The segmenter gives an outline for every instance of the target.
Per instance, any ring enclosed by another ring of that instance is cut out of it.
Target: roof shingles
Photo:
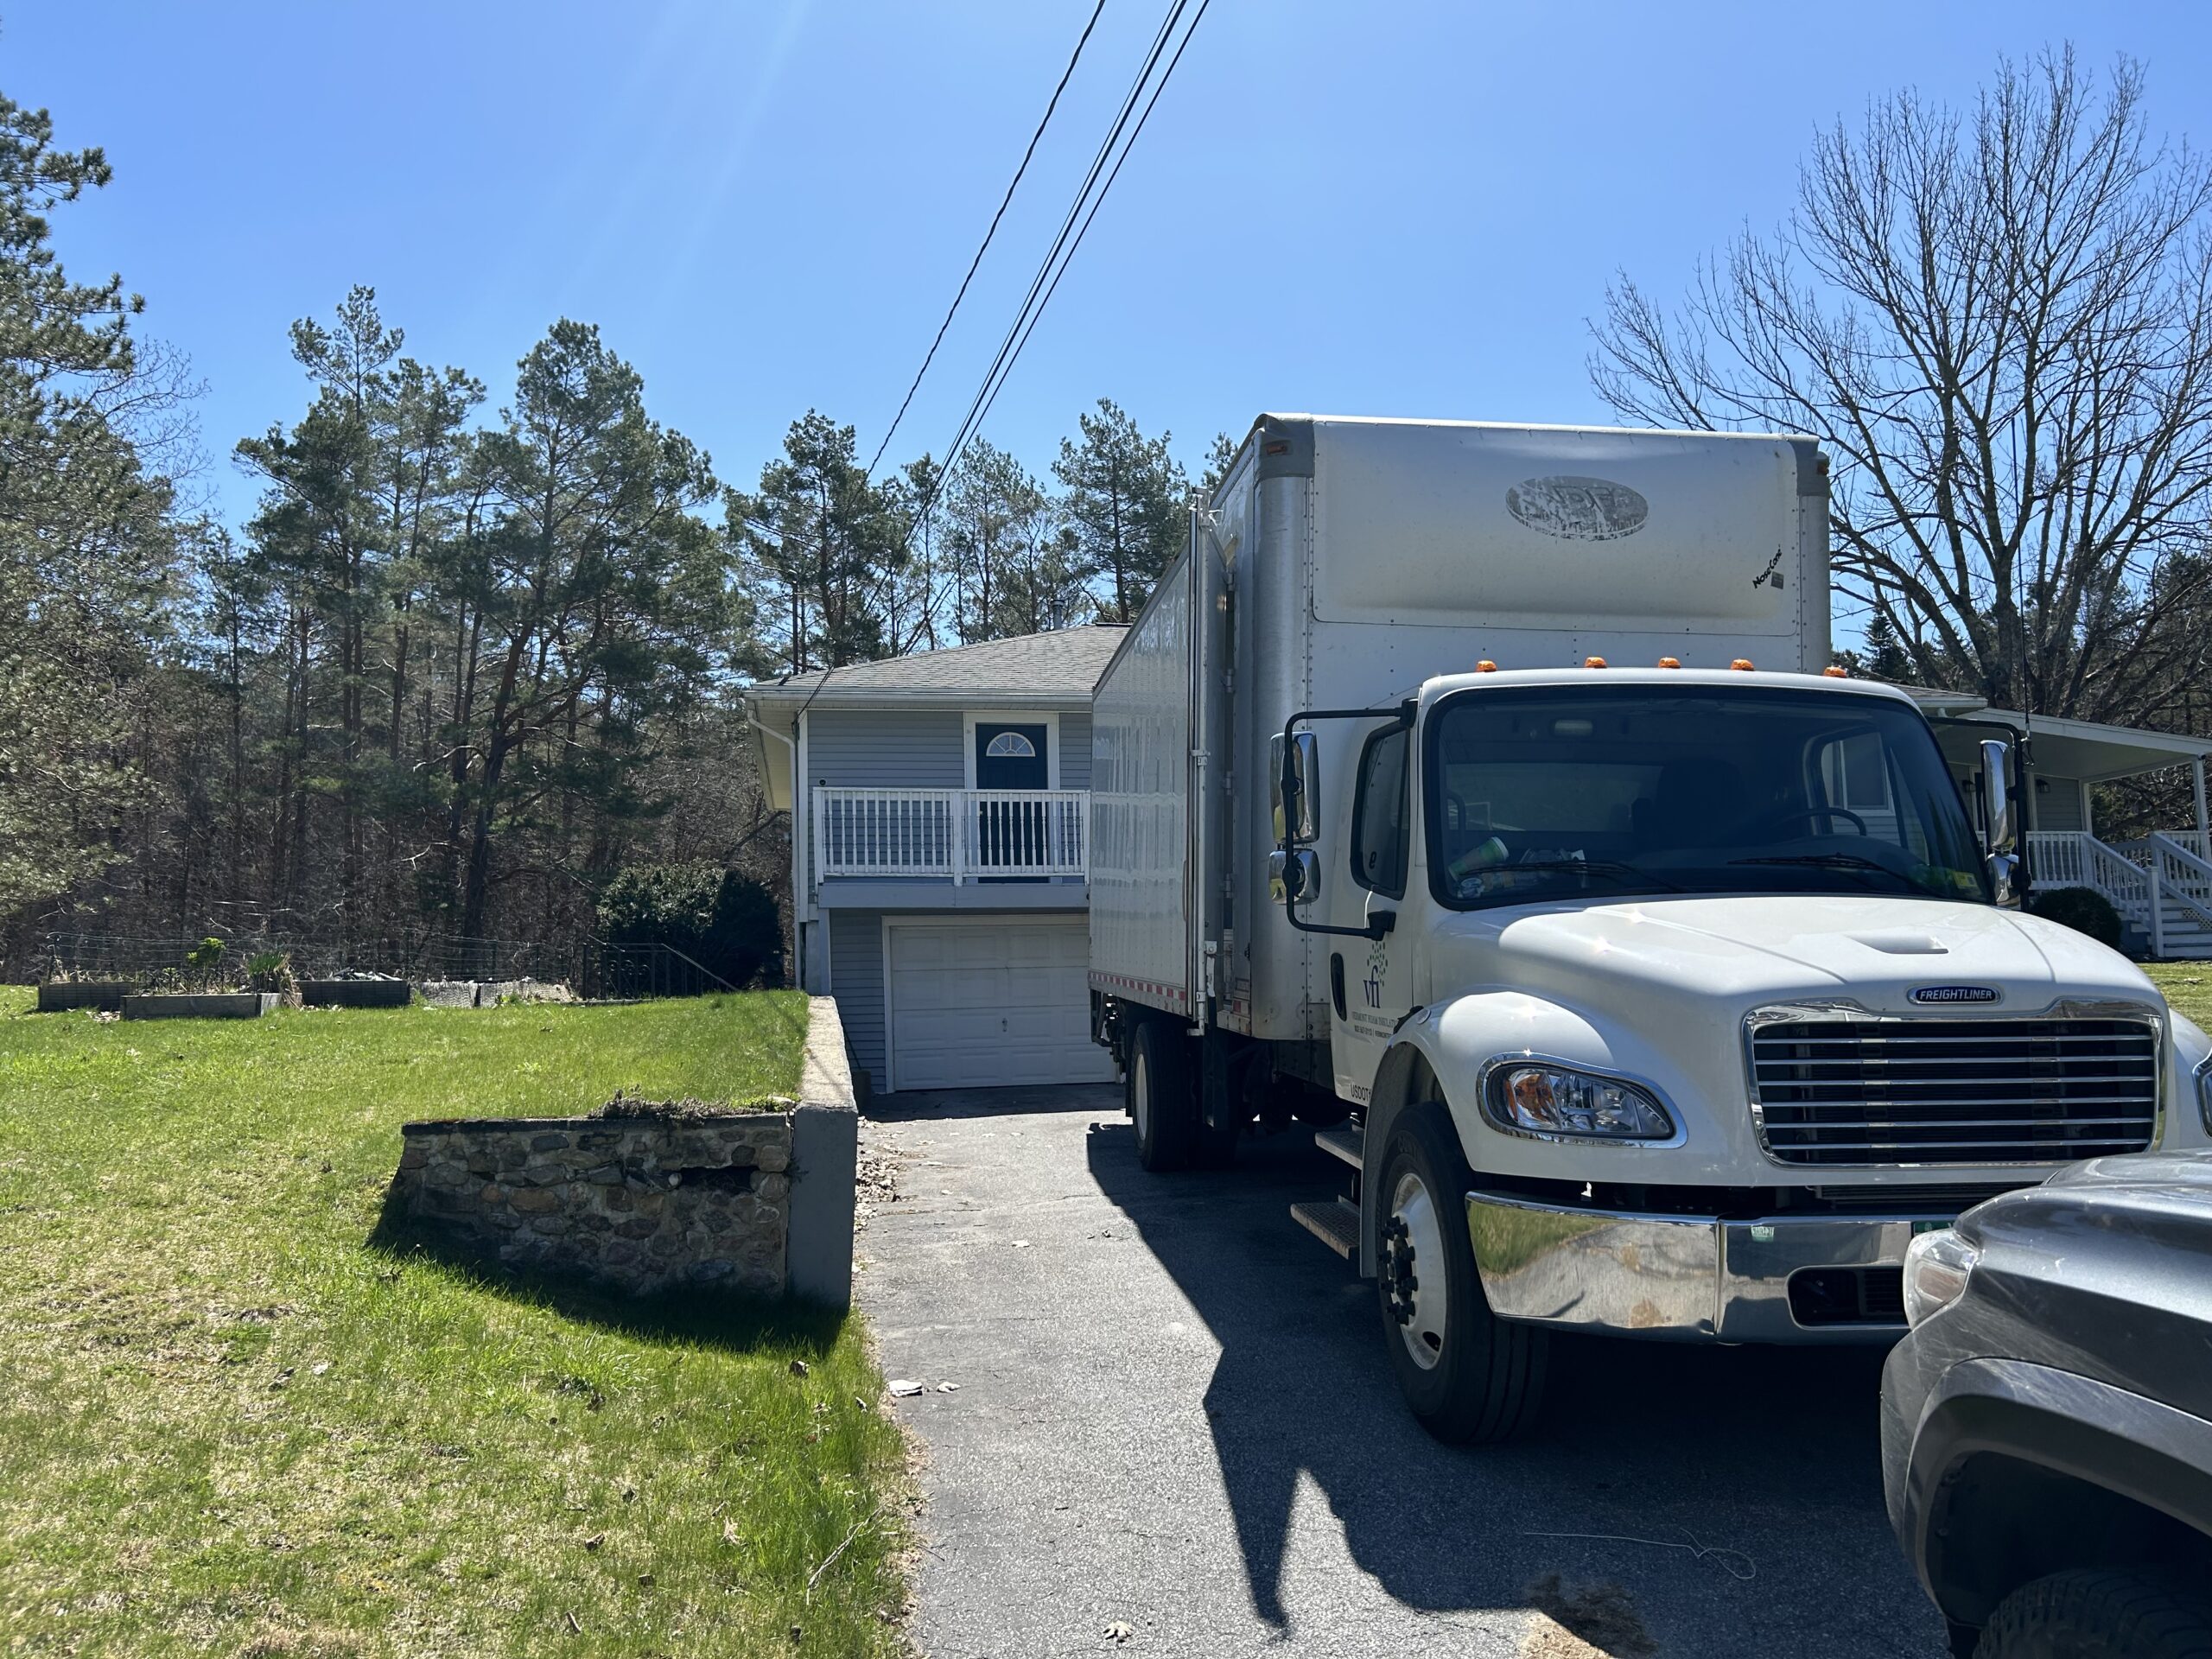
[[[1086,700],[1127,629],[1116,625],[1087,625],[794,676],[752,687],[752,695],[765,701],[820,696],[847,697],[921,694],[998,695]]]

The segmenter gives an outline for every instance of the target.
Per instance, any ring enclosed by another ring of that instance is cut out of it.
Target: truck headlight
[[[1626,1140],[1663,1140],[1672,1138],[1675,1128],[1662,1105],[1649,1093],[1622,1080],[1540,1062],[1502,1063],[1491,1071],[1488,1090],[1490,1115],[1500,1127],[1541,1135]]]
[[[2212,1056],[2209,1056],[2196,1068],[2195,1077],[2199,1100],[2201,1120],[2208,1135],[2212,1135]]]
[[[1915,1326],[1955,1301],[1965,1289],[1980,1251],[1953,1230],[1945,1228],[1916,1236],[1908,1246],[1903,1270],[1903,1297],[1908,1325]]]

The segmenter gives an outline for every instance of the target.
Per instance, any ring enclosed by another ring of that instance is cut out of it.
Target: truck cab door
[[[1341,934],[1328,938],[1332,1068],[1338,1096],[1363,1107],[1385,1049],[1411,1007],[1413,931],[1395,927],[1403,908],[1410,850],[1412,732],[1402,724],[1371,733],[1358,749],[1348,825],[1348,880],[1340,885],[1331,912],[1339,925],[1379,931],[1379,937],[1363,938]]]

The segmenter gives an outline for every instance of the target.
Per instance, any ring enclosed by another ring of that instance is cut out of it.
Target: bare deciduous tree
[[[2037,712],[2126,721],[2156,715],[2199,646],[2173,619],[2204,608],[2212,476],[2212,175],[2195,156],[2147,132],[2140,67],[2123,59],[2101,86],[2068,50],[2000,71],[1968,114],[1902,92],[1874,105],[1856,130],[1840,123],[1821,135],[1801,173],[1796,209],[1771,237],[1746,232],[1700,269],[1685,302],[1669,310],[1624,276],[1609,290],[1590,370],[1600,394],[1628,418],[1704,429],[1783,429],[1815,435],[1832,457],[1835,585],[1879,632],[1894,636],[1916,677]]]

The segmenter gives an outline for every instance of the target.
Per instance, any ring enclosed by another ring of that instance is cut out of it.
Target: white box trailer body
[[[2196,1078],[2212,1076],[2212,1045],[2115,952],[2019,910],[2008,745],[1986,742],[1980,791],[1987,851],[1923,717],[1901,690],[1830,677],[1826,469],[1810,442],[1785,437],[1267,416],[1258,422],[1095,692],[1090,911],[1094,1033],[1121,1061],[1141,1159],[1154,1170],[1226,1158],[1247,1127],[1306,1115],[1350,1173],[1346,1199],[1292,1206],[1297,1218],[1374,1279],[1394,1368],[1416,1416],[1446,1439],[1501,1439],[1533,1413],[1548,1328],[1719,1341],[1885,1341],[1901,1329],[1908,1245],[1975,1199],[2086,1156],[2212,1143]]]
[[[1194,1018],[1212,998],[1211,1020],[1238,1033],[1274,1041],[1325,1041],[1324,954],[1266,899],[1266,861],[1274,844],[1268,741],[1300,709],[1388,707],[1431,677],[1491,661],[1507,669],[1675,658],[1694,669],[1749,659],[1764,669],[1818,673],[1829,659],[1825,467],[1809,440],[1773,436],[1281,416],[1257,421],[1195,534],[1102,677],[1095,697],[1091,911],[1093,989]],[[1357,734],[1340,727],[1319,731],[1323,777],[1342,776]]]

